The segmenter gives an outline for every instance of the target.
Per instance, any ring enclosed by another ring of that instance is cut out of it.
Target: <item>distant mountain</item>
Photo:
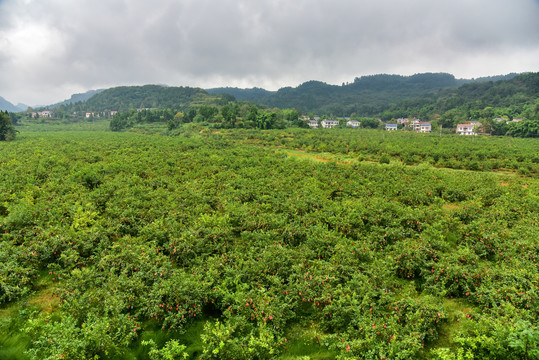
[[[364,115],[373,115],[381,112],[389,104],[409,99],[432,95],[442,89],[458,87],[459,83],[453,75],[444,73],[425,73],[409,76],[391,75],[383,74],[366,76],[355,78],[353,82],[340,85],[332,85],[318,81],[308,81],[295,88],[291,87],[282,88],[275,92],[269,92],[259,88],[249,89],[224,88],[208,90],[213,93],[228,93],[232,95],[238,100],[252,101],[272,107],[285,108],[295,108],[303,112],[310,112],[322,115],[329,114],[340,116],[349,115],[353,113]]]
[[[296,87],[284,87],[275,92],[259,88],[244,89],[231,87],[224,87],[205,90],[199,88],[183,87],[174,87],[159,85],[131,86],[123,86],[102,90],[92,90],[82,94],[75,94],[69,99],[48,108],[55,108],[55,112],[68,114],[75,112],[116,110],[121,111],[140,108],[159,108],[182,109],[203,104],[225,104],[233,99],[261,104],[269,107],[286,108],[294,108],[303,113],[323,115],[348,116],[354,114],[361,116],[378,116],[396,105],[400,110],[402,102],[413,102],[407,106],[416,107],[412,103],[433,104],[441,97],[451,94],[446,102],[448,106],[463,95],[456,91],[462,87],[461,91],[469,96],[479,93],[483,94],[486,90],[501,81],[512,81],[518,74],[501,75],[474,79],[456,79],[453,75],[445,73],[422,73],[408,76],[381,74],[358,77],[350,83],[334,85],[319,81],[308,81]],[[490,93],[497,90],[493,88]]]
[[[117,87],[105,90],[93,96],[86,101],[86,107],[93,111],[115,110],[122,111],[130,109],[145,108],[176,108],[181,105],[194,102],[197,98],[207,96],[207,92],[199,88],[183,87],[172,87],[157,85],[146,85],[142,86],[127,86]]]
[[[16,112],[25,111],[27,106],[23,109],[22,109],[18,106],[14,105],[2,97],[0,97],[0,109],[1,111]],[[23,104],[18,104],[21,105]]]
[[[18,103],[16,106],[19,110],[19,111],[23,112],[27,110],[30,107],[27,105],[22,103]]]
[[[99,89],[95,90],[91,90],[84,93],[75,94],[70,97],[70,99],[67,99],[59,103],[52,105],[48,106],[48,108],[54,108],[61,105],[67,105],[79,102],[84,102],[91,98],[93,96],[100,93],[101,92],[105,90],[103,89]]]
[[[456,79],[453,75],[445,73],[422,73],[408,76],[382,74],[365,76],[355,78],[353,82],[340,85],[332,85],[318,81],[308,81],[296,87],[286,87],[273,92],[257,88],[250,89],[224,88],[209,89],[208,92],[218,94],[227,93],[234,96],[238,100],[251,101],[271,107],[286,108],[295,108],[302,112],[324,115],[346,116],[355,113],[362,116],[372,116],[383,112],[389,105],[412,99],[423,98],[430,98],[438,96],[440,91],[456,88],[464,84],[470,84],[513,79],[517,74],[502,75],[475,79]]]
[[[211,104],[225,104],[234,98],[229,95],[210,95],[204,90],[199,88],[183,87],[173,87],[158,85],[145,85],[143,86],[121,86],[99,91],[85,101],[79,101],[62,104],[58,104],[55,108],[56,114],[69,114],[74,112],[103,111],[124,111],[132,109],[151,108],[167,109],[167,108],[179,110],[193,106]]]

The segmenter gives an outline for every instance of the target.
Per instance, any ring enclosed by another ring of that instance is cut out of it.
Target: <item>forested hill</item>
[[[234,96],[237,100],[255,102],[260,102],[260,100],[272,95],[276,93],[275,91],[270,91],[260,88],[255,87],[249,89],[245,89],[234,87],[223,87],[219,88],[206,89],[206,91],[211,94],[228,94]]]
[[[176,109],[196,105],[222,101],[226,102],[233,98],[229,95],[210,96],[205,90],[199,88],[183,87],[170,87],[158,85],[146,85],[142,86],[126,86],[111,88],[98,93],[93,96],[86,101],[60,106],[56,111],[104,111],[108,110],[125,111],[130,109],[151,108],[172,108]]]
[[[529,112],[536,112],[537,102],[539,98],[539,73],[527,73],[515,77],[509,80],[469,83],[463,85],[457,88],[443,91],[435,96],[412,99],[393,104],[381,114],[382,119],[387,120],[400,117],[415,116],[426,118],[441,116],[440,121],[446,126],[453,126],[457,123],[470,120],[490,120],[495,117],[506,117],[510,119],[517,117],[523,117],[533,119],[537,116]]]
[[[272,107],[285,108],[296,108],[303,112],[310,112],[318,114],[331,114],[339,116],[346,116],[355,113],[364,116],[380,114],[393,104],[412,99],[423,98],[434,98],[438,96],[441,90],[454,89],[461,85],[468,83],[480,83],[494,80],[509,79],[514,78],[517,74],[470,80],[456,79],[453,75],[444,73],[424,73],[410,76],[390,75],[384,74],[358,77],[351,84],[333,85],[318,81],[308,81],[295,88],[289,87],[282,88],[275,92],[269,92],[259,88],[249,89],[225,88],[209,89],[208,93],[229,93],[239,100],[244,100],[256,102]]]

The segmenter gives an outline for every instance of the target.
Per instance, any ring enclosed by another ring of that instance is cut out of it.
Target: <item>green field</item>
[[[60,126],[53,132],[48,124],[24,127],[15,141],[0,144],[0,359],[184,359],[267,359],[533,359],[539,357],[538,299],[539,269],[539,139],[443,136],[361,130],[215,130],[194,126],[174,137],[163,135],[166,129],[147,126],[125,133],[108,132],[104,123]]]

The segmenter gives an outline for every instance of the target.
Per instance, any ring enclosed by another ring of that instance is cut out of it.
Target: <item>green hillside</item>
[[[100,92],[92,96],[85,101],[81,101],[71,104],[60,105],[54,109],[56,113],[69,113],[75,111],[81,112],[86,111],[98,112],[115,110],[120,112],[135,109],[155,108],[164,109],[168,108],[175,109],[188,108],[186,107],[207,104],[212,104],[226,102],[231,98],[229,95],[210,95],[204,90],[199,88],[185,87],[170,87],[158,85],[146,85],[142,86],[124,86],[111,88]]]
[[[278,108],[295,108],[305,113],[326,114],[332,114],[338,116],[348,116],[355,113],[361,116],[372,116],[379,115],[391,105],[405,100],[416,99],[435,99],[440,95],[440,91],[446,89],[454,89],[466,83],[479,84],[495,80],[506,80],[512,78],[517,74],[472,80],[456,79],[453,75],[444,73],[424,73],[410,76],[391,75],[383,74],[358,77],[351,83],[344,83],[340,86],[327,84],[319,81],[308,81],[295,88],[289,87],[280,89],[276,92],[266,92],[259,89],[244,89],[222,88],[207,90],[211,93],[229,93],[233,95],[239,100],[247,100]]]
[[[479,121],[486,127],[485,131],[493,134],[504,135],[509,132],[516,134],[527,133],[526,129],[515,130],[510,127],[530,126],[529,122],[508,125],[506,121],[519,118],[539,123],[539,73],[529,73],[517,76],[509,80],[502,80],[494,82],[473,83],[465,84],[457,88],[444,91],[436,96],[419,98],[400,102],[389,106],[387,110],[380,114],[382,119],[388,121],[392,119],[402,117],[417,116],[423,119],[433,120],[436,125],[454,129],[458,123],[470,121]],[[535,137],[539,133],[536,129],[532,131]],[[504,119],[501,121],[493,119]]]

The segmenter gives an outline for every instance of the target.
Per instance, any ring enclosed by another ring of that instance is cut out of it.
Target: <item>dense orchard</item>
[[[23,134],[18,141],[0,144],[0,303],[4,308],[32,299],[46,282],[56,300],[52,311],[24,311],[22,331],[29,340],[26,355],[30,359],[124,358],[152,326],[179,334],[203,320],[198,350],[185,350],[194,358],[275,358],[292,350],[291,329],[314,329],[312,347],[326,349],[333,359],[408,359],[417,357],[451,359],[461,356],[498,359],[533,358],[539,344],[538,314],[539,254],[539,188],[537,179],[507,170],[513,162],[529,164],[528,175],[537,174],[537,142],[515,141],[510,148],[498,148],[499,138],[480,139],[483,155],[469,138],[467,143],[412,134],[384,136],[350,130],[329,133],[292,130],[267,132],[203,131],[188,138],[139,135],[128,133],[75,133]],[[155,354],[187,349],[175,341],[158,350],[153,342],[142,342]],[[452,161],[450,168],[471,168],[463,154],[479,161],[481,171],[446,169],[443,162]],[[389,165],[376,162],[381,151],[392,157]],[[484,167],[494,161],[506,171],[494,173]],[[414,167],[406,164],[409,157],[420,164]],[[321,150],[333,153],[322,159]]]

